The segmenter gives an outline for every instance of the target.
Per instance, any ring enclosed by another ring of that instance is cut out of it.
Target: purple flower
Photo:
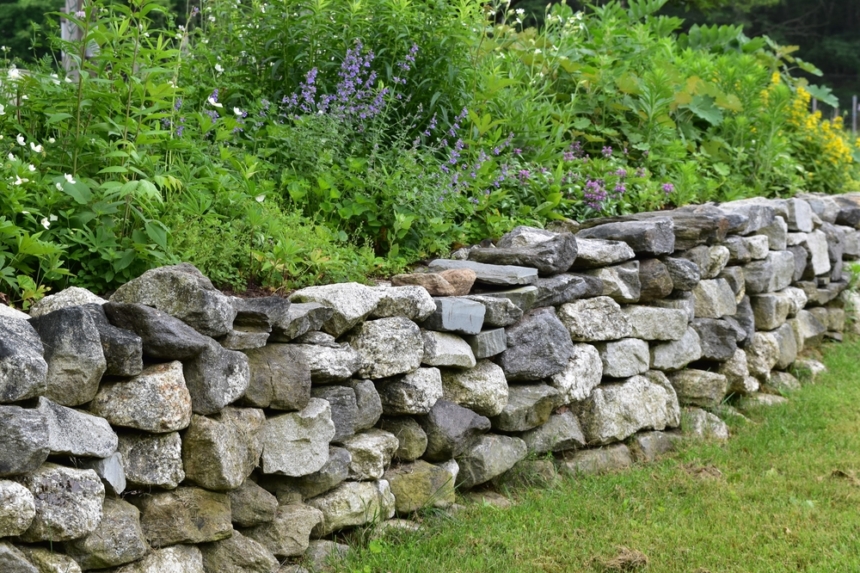
[[[174,110],[179,110],[181,107],[183,102],[182,98],[177,98],[177,99],[174,104]]]
[[[591,180],[587,180],[584,190],[584,198],[588,206],[593,209],[598,210],[602,209],[603,202],[607,199],[608,195],[601,181]]]
[[[667,182],[662,185],[662,189],[665,194],[668,195],[674,192],[675,188],[673,184]]]
[[[617,170],[614,174],[620,178],[622,178],[622,179],[627,177],[627,171],[622,168]]]
[[[563,153],[563,159],[566,163],[567,162],[573,161],[576,157],[573,151],[567,151]]]
[[[513,151],[513,152],[515,155],[520,156],[522,153],[522,149],[518,148],[515,148]]]
[[[608,158],[612,156],[613,152],[613,150],[611,146],[606,146],[602,148],[601,152],[604,157]]]
[[[529,179],[531,175],[529,170],[523,169],[523,170],[518,171],[517,176],[520,181],[520,182],[524,182]]]
[[[194,18],[199,12],[199,7],[197,6],[193,6],[195,7],[192,7],[189,19]]]
[[[620,183],[614,186],[613,192],[618,196],[623,195],[626,191],[626,187],[624,184]]]
[[[642,178],[646,176],[646,173],[644,168],[638,168],[635,174],[637,178]]]

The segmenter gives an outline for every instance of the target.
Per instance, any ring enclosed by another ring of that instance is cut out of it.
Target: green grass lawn
[[[860,572],[860,341],[852,340],[841,345],[828,345],[823,356],[830,371],[792,396],[788,405],[748,412],[752,423],[732,423],[729,443],[689,443],[671,457],[618,474],[564,479],[557,487],[511,492],[516,505],[506,510],[475,503],[454,517],[425,516],[423,532],[375,541],[358,550],[340,570],[351,572],[468,572],[499,573],[629,571],[696,573],[751,572]],[[615,560],[625,549],[643,553],[648,565],[637,565],[626,559]]]

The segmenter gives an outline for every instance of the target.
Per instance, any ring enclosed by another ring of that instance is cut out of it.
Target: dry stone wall
[[[420,271],[374,287],[354,283],[309,287],[284,298],[239,299],[223,295],[190,264],[155,269],[123,286],[106,300],[74,287],[40,301],[26,314],[0,306],[0,570],[6,573],[105,570],[120,573],[301,572],[293,559],[306,554],[316,560],[344,548],[326,539],[344,529],[455,504],[455,491],[532,477],[616,469],[666,453],[682,435],[727,439],[726,398],[749,404],[773,404],[799,385],[791,369],[801,366],[815,373],[821,366],[797,355],[825,338],[840,339],[847,320],[860,306],[848,286],[844,260],[860,259],[860,196],[804,196],[782,200],[755,199],[591,221],[571,232],[518,227],[494,244],[462,249]]]

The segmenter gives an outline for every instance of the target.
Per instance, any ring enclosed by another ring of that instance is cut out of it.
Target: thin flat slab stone
[[[488,264],[471,261],[464,261],[444,259],[437,259],[428,264],[431,271],[440,271],[452,269],[472,269],[476,274],[476,281],[481,283],[500,286],[514,286],[534,284],[538,278],[538,269],[509,265],[498,265]]]

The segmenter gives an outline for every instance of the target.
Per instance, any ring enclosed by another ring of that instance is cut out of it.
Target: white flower
[[[223,73],[224,69],[221,65],[216,63],[214,67],[214,68],[219,74],[222,73]]]
[[[542,53],[541,49],[537,48],[534,50],[534,54],[540,54]]]
[[[23,100],[28,100],[29,98],[29,96],[25,94],[26,95],[22,95],[21,98]]]
[[[13,67],[8,71],[8,78],[12,80],[16,80],[20,78],[21,76],[20,72],[17,68]]]
[[[73,81],[70,77],[66,76],[64,79],[65,82],[68,83],[73,83]]]
[[[50,137],[48,141],[51,145],[52,144],[56,142],[55,138],[51,137]]]
[[[42,218],[40,222],[42,226],[46,229],[49,229],[50,225],[50,221],[46,218]]]
[[[215,16],[211,15],[208,18],[210,22],[215,22],[216,20]]]
[[[525,10],[521,8],[519,8],[515,10],[515,13],[520,16],[524,15]]]
[[[217,102],[213,96],[210,96],[207,100],[210,105],[217,108],[222,108],[223,106],[221,103]]]
[[[16,159],[15,155],[10,152],[7,157],[11,161],[15,161]]]
[[[235,115],[240,117],[243,116],[244,112],[239,108],[234,106],[233,111]]]
[[[49,220],[52,222],[56,222],[58,219],[58,217],[57,216],[52,214],[52,215],[49,216]]]
[[[255,199],[258,203],[262,203],[265,199],[265,195],[261,195],[263,194],[256,196]]]
[[[29,211],[24,210],[23,209],[21,213],[24,214],[29,214]]]
[[[17,142],[20,146],[25,146],[25,139],[23,135],[19,134],[18,134],[16,138]]]
[[[41,145],[37,145],[32,142],[30,142],[30,147],[33,151],[37,153],[41,153],[43,151],[43,147]]]
[[[28,170],[31,172],[35,172],[36,171],[36,167],[32,164],[29,164],[28,166]]]
[[[59,85],[60,83],[57,73],[56,75],[55,73],[50,75],[52,83],[56,84],[54,85]]]
[[[2,104],[0,104],[0,115],[5,115],[5,106]]]
[[[58,191],[63,191],[63,187],[61,183],[59,182],[58,181],[55,185]]]
[[[67,182],[71,184],[75,184],[76,182],[72,174],[64,174],[64,177]]]
[[[23,185],[21,184],[25,181],[20,178],[20,177],[16,175],[16,179],[14,183],[14,185]]]

